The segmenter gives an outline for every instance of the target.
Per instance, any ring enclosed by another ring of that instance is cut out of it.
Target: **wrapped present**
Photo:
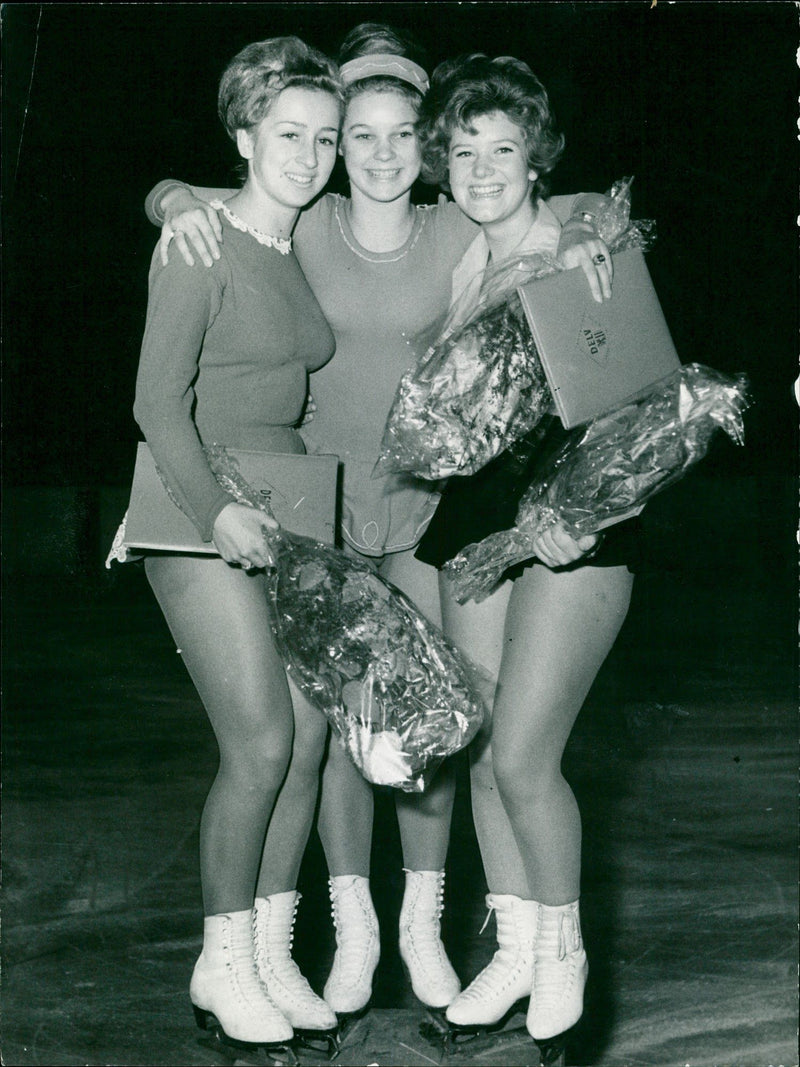
[[[720,428],[739,444],[744,441],[743,414],[749,401],[746,375],[729,376],[698,364],[683,366],[641,400],[591,422],[583,430],[573,434],[547,468],[531,483],[521,498],[515,527],[492,534],[479,543],[469,545],[444,567],[459,602],[482,599],[492,590],[508,567],[534,556],[536,539],[548,526],[560,522],[574,538],[595,533],[638,512],[654,495],[673,484],[706,454],[711,438]]]

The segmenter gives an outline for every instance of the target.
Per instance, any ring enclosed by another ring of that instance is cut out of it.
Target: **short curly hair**
[[[275,100],[283,90],[292,87],[308,88],[327,92],[336,98],[341,109],[343,98],[343,89],[336,64],[322,53],[295,36],[283,36],[249,44],[230,61],[221,77],[218,92],[218,114],[229,136],[235,141],[237,129],[251,130],[263,120]]]
[[[433,72],[430,89],[422,103],[417,127],[423,155],[422,177],[428,182],[448,188],[448,157],[452,135],[457,129],[470,130],[476,118],[500,111],[524,132],[529,167],[539,175],[531,190],[534,198],[546,195],[548,184],[545,177],[555,167],[564,149],[564,136],[558,129],[546,90],[527,64],[511,57],[490,58],[479,52],[443,62]]]

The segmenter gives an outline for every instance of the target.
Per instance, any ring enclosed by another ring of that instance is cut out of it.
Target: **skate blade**
[[[198,1039],[200,1044],[221,1056],[232,1067],[296,1067],[299,1061],[291,1043],[285,1042],[264,1044],[243,1042],[230,1037],[212,1013],[193,1007],[198,1027],[204,1031],[204,1035]]]
[[[338,1041],[337,1050],[333,1058],[341,1052],[345,1038],[353,1032],[359,1025],[369,1012],[371,1004],[369,1001],[363,1008],[353,1012],[336,1012],[338,1024],[336,1032]]]
[[[335,1029],[323,1031],[295,1028],[295,1035],[297,1042],[298,1052],[302,1055],[303,1050],[307,1050],[318,1055],[323,1054],[328,1062],[333,1061],[341,1051],[343,1037],[340,1024]]]
[[[428,1011],[428,1019],[420,1025],[420,1033],[423,1038],[440,1051],[441,1062],[467,1055],[472,1057],[487,1053],[498,1053],[525,1044],[536,1057],[540,1067],[565,1067],[563,1035],[548,1041],[536,1042],[526,1030],[524,1014],[526,1002],[522,1001],[514,1005],[500,1021],[488,1025],[458,1026],[449,1022],[444,1011],[432,1010]]]
[[[566,1061],[566,1044],[567,1032],[553,1038],[536,1041],[533,1039],[539,1050],[540,1060],[540,1067],[565,1067]]]

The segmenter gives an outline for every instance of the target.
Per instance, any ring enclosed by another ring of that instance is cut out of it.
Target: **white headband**
[[[408,82],[424,94],[429,88],[428,75],[422,67],[407,58],[397,55],[380,53],[358,57],[343,64],[340,68],[340,75],[345,85],[374,76],[390,76]]]

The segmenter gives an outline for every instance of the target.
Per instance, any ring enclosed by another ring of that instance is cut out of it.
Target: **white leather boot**
[[[534,1039],[543,1040],[563,1033],[579,1020],[583,1011],[583,994],[588,972],[588,963],[582,940],[579,913],[579,901],[559,906],[538,905],[537,931],[534,952],[533,984],[526,1023],[528,1031]]]
[[[488,894],[486,898],[487,906],[496,918],[498,948],[489,964],[447,1008],[446,1017],[448,1021],[459,1026],[486,1026],[499,1022],[517,1001],[530,995],[533,977],[534,943],[538,913],[538,906],[535,901],[525,900],[513,895]]]
[[[325,1001],[315,994],[292,957],[293,931],[300,895],[296,890],[255,899],[254,916],[254,934],[255,956],[259,975],[270,997],[297,1031],[324,1032],[336,1030],[337,1022],[335,1014]]]
[[[329,886],[337,947],[331,972],[323,992],[324,999],[336,1013],[345,1014],[361,1011],[369,1002],[372,992],[372,979],[380,957],[379,927],[369,888],[369,879],[362,876],[347,875],[329,878]]]
[[[217,1019],[226,1037],[237,1041],[262,1045],[282,1044],[293,1039],[293,1027],[268,995],[258,976],[254,954],[252,909],[205,917],[203,948],[195,966],[190,985],[190,996],[199,1026],[206,1028],[210,1015]]]
[[[447,956],[441,938],[441,914],[443,909],[444,871],[411,871],[404,868],[406,878],[404,895],[399,922],[399,949],[401,957],[408,970],[414,994],[428,1007],[444,1008],[460,993],[460,982]]]

